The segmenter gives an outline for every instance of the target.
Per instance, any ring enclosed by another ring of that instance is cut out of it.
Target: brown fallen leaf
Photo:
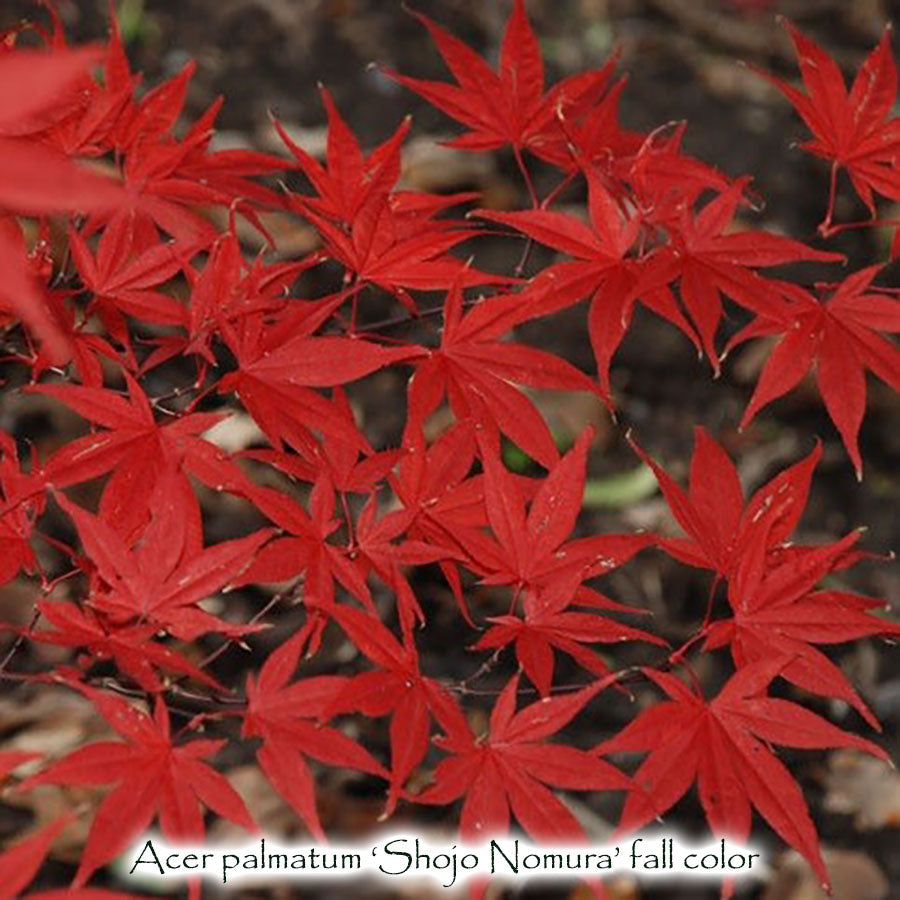
[[[829,768],[826,778],[826,790],[825,805],[829,811],[855,814],[854,825],[859,830],[864,831],[886,827],[900,827],[900,774],[885,762],[851,750],[841,750],[830,755]]]
[[[774,875],[761,900],[882,900],[888,896],[889,886],[887,879],[876,863],[868,856],[860,852],[830,849],[825,849],[823,855],[832,884],[832,893],[830,898],[819,884],[819,880],[807,862],[794,851],[784,854],[777,864]]]

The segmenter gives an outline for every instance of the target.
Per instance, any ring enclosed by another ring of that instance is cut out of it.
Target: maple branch
[[[359,332],[358,336],[363,337],[368,334],[407,324],[443,314],[444,308],[443,304],[421,311],[415,316],[408,313],[386,318],[366,325],[363,331]],[[471,299],[463,299],[462,304],[463,309],[468,309],[482,302],[482,297]]]
[[[0,675],[4,674],[7,667],[17,653],[22,647],[28,639],[29,634],[36,625],[42,615],[40,611],[35,605],[32,611],[32,615],[29,623],[24,630],[20,631],[15,640],[8,651],[0,662]]]
[[[283,600],[296,594],[305,580],[302,575],[288,588],[273,595],[268,602],[248,620],[248,625],[254,625]],[[227,638],[225,642],[209,654],[198,664],[198,668],[204,669],[217,659],[228,649],[238,641],[233,638]],[[181,676],[172,683],[176,683],[187,676]]]
[[[468,678],[463,681],[457,682],[445,682],[441,684],[446,690],[465,696],[473,696],[496,697],[502,693],[502,689],[480,688],[474,688],[468,687],[467,683],[472,678]],[[633,665],[619,670],[610,685],[618,687],[625,684],[647,679],[643,672],[643,666]],[[576,692],[585,688],[585,683],[553,684],[550,689],[550,696]],[[520,686],[516,693],[527,696],[539,695],[538,689],[533,685]]]
[[[120,683],[117,679],[110,677],[97,678],[94,683],[119,695],[133,699],[141,700],[147,704],[149,708],[153,708],[153,693],[139,688],[131,688]],[[205,695],[194,694],[178,689],[171,689],[167,692],[200,702],[221,705],[216,699]],[[189,719],[194,719],[197,715],[197,711],[172,703],[167,700],[165,705],[169,712],[177,714]],[[222,706],[222,712],[229,711],[229,707]]]
[[[470,683],[479,679],[490,672],[497,663],[506,647],[502,646],[497,648],[491,656],[481,664],[477,670],[468,677],[457,683],[461,693],[465,693],[469,690],[468,686]],[[513,601],[513,606],[517,599],[517,594]]]

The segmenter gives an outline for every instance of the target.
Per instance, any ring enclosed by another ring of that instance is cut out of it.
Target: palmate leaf
[[[657,538],[658,545],[675,558],[688,565],[713,570],[719,578],[728,579],[734,574],[754,540],[761,534],[765,534],[765,552],[773,556],[788,542],[803,513],[808,498],[813,471],[821,456],[821,444],[817,444],[807,457],[780,473],[760,488],[746,502],[736,468],[722,447],[699,425],[695,430],[695,445],[691,462],[689,487],[686,491],[632,439],[632,447],[653,471],[673,515],[688,537]]]
[[[0,182],[0,262],[4,275],[0,288],[0,303],[23,321],[48,348],[49,355],[57,361],[65,359],[69,351],[68,343],[25,263],[24,245],[18,227],[6,214],[13,213],[29,215],[72,211],[89,212],[110,208],[120,203],[123,195],[118,183],[88,170],[31,136],[67,110],[76,91],[100,53],[94,48],[71,50],[55,48],[49,51],[15,49],[0,56],[0,164],[4,174]],[[27,82],[28,90],[20,89]]]
[[[95,870],[124,850],[157,816],[164,835],[171,841],[202,841],[204,832],[201,804],[254,833],[257,828],[242,799],[222,775],[205,762],[225,745],[223,740],[199,739],[176,745],[172,739],[168,709],[162,699],[157,699],[151,716],[112,694],[74,683],[123,740],[95,742],[72,752],[22,783],[22,791],[40,784],[75,785],[115,785],[98,807],[73,885],[83,886]]]
[[[460,819],[460,834],[466,840],[480,840],[507,833],[513,815],[529,835],[539,840],[570,840],[583,834],[581,826],[550,788],[576,790],[628,790],[630,780],[616,768],[588,753],[568,745],[545,741],[575,717],[602,689],[614,680],[614,675],[566,695],[542,699],[516,712],[516,695],[520,677],[514,676],[502,690],[491,713],[489,734],[476,739],[457,706],[443,710],[439,720],[445,734],[435,742],[450,755],[436,766],[433,784],[415,798],[418,803],[443,805],[465,796]]]
[[[131,545],[102,517],[93,515],[59,494],[56,500],[75,524],[84,549],[97,571],[90,597],[90,605],[101,612],[114,625],[126,626],[152,624],[186,641],[210,632],[237,636],[254,630],[253,626],[233,625],[202,609],[199,603],[236,579],[250,564],[256,551],[272,536],[269,530],[260,530],[245,537],[204,548],[198,525],[199,509],[183,505],[183,496],[174,486],[179,482],[173,472],[161,482],[155,494],[157,502],[149,524],[136,545]]]
[[[597,676],[607,674],[608,668],[586,645],[634,640],[665,644],[658,636],[576,607],[585,606],[622,612],[637,612],[582,586],[587,579],[613,571],[652,541],[648,535],[602,534],[572,540],[571,535],[582,506],[587,453],[594,436],[592,429],[586,428],[573,447],[542,480],[527,509],[519,484],[503,465],[487,441],[482,444],[485,507],[494,540],[490,542],[459,539],[472,558],[468,565],[481,574],[483,584],[509,584],[516,592],[508,615],[490,617],[491,626],[474,646],[475,650],[494,649],[514,644],[519,663],[544,698],[549,695],[553,677],[555,649],[567,654]],[[522,615],[513,614],[518,596],[522,596]]]
[[[877,719],[849,682],[847,676],[813,645],[839,643],[876,635],[898,637],[900,625],[887,619],[874,616],[869,611],[885,605],[880,601],[839,590],[816,587],[830,573],[845,566],[859,554],[853,549],[860,536],[860,531],[851,532],[839,541],[822,546],[799,549],[779,564],[765,563],[764,558],[769,524],[763,520],[749,540],[744,555],[728,584],[728,600],[734,617],[714,622],[705,630],[707,650],[730,644],[735,664],[741,667],[783,654],[789,658],[780,673],[782,678],[812,693],[841,700],[855,708],[871,726],[880,729]]]
[[[388,773],[366,750],[336,729],[325,724],[350,679],[340,676],[323,676],[291,681],[309,637],[308,630],[300,630],[269,656],[258,674],[247,678],[247,709],[243,719],[242,736],[262,738],[263,744],[256,752],[259,765],[275,788],[300,816],[313,835],[324,842],[325,836],[316,810],[314,781],[304,757],[338,766],[355,769],[388,778]]]
[[[785,21],[796,51],[806,93],[780,79],[761,73],[778,88],[793,105],[814,136],[802,146],[808,151],[833,163],[828,207],[820,229],[827,234],[831,228],[835,197],[835,175],[839,168],[845,169],[857,193],[875,217],[874,195],[879,195],[895,200],[900,199],[900,170],[897,159],[900,148],[900,118],[892,114],[897,95],[897,74],[891,45],[892,29],[886,28],[878,45],[863,62],[848,93],[841,71],[834,60],[791,22]]]
[[[900,389],[900,348],[883,334],[900,332],[900,300],[871,284],[883,267],[875,265],[850,273],[841,283],[821,289],[825,297],[818,297],[795,285],[782,284],[784,300],[767,311],[761,312],[753,322],[732,338],[729,348],[755,337],[778,336],[778,340],[767,360],[741,421],[744,428],[763,407],[794,388],[810,370],[814,369],[819,392],[860,479],[863,465],[858,443],[858,437],[865,410],[865,372],[870,371],[896,391]]]
[[[426,28],[458,84],[454,85],[414,78],[389,71],[388,76],[417,92],[433,105],[466,126],[470,131],[449,142],[450,146],[475,151],[494,149],[510,144],[517,149],[527,148],[540,155],[549,145],[554,149],[566,139],[558,121],[561,115],[576,116],[591,106],[607,89],[612,66],[569,77],[544,92],[544,67],[537,39],[526,16],[524,0],[514,0],[501,45],[499,71],[495,72],[469,47],[428,17],[419,13],[414,14]]]
[[[651,706],[615,736],[594,749],[603,756],[621,752],[650,752],[633,776],[634,786],[627,797],[618,832],[632,832],[667,811],[696,782],[706,818],[715,833],[745,842],[750,832],[752,809],[756,809],[786,842],[799,851],[809,862],[823,885],[828,886],[828,878],[818,845],[818,839],[799,785],[767,745],[774,744],[800,748],[853,747],[887,760],[887,754],[875,744],[839,729],[795,703],[764,696],[769,683],[781,673],[787,659],[775,657],[744,667],[730,679],[713,700],[707,701],[672,675],[646,668],[644,672],[670,699]]]
[[[521,303],[519,295],[504,295],[488,298],[463,314],[462,283],[457,278],[445,297],[444,326],[440,348],[421,352],[412,360],[416,370],[408,386],[408,428],[420,429],[446,396],[457,420],[471,419],[495,433],[503,432],[533,458],[550,469],[558,460],[558,450],[547,425],[532,402],[511,384],[516,383],[536,388],[581,391],[603,394],[599,387],[570,363],[547,352],[523,345],[500,340],[516,321]]]

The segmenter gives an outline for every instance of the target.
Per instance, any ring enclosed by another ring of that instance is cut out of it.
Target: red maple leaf
[[[740,179],[708,203],[695,216],[683,203],[668,223],[671,234],[670,242],[656,253],[636,291],[651,290],[678,281],[681,299],[695,326],[704,350],[716,373],[720,362],[713,342],[722,317],[721,294],[754,312],[771,310],[772,304],[768,298],[774,291],[766,280],[757,275],[757,269],[803,261],[836,262],[845,259],[841,254],[815,250],[796,240],[758,230],[733,231],[728,230],[746,188],[746,179]]]
[[[477,233],[456,220],[432,218],[437,214],[478,194],[457,194],[443,197],[417,192],[393,190],[401,174],[401,146],[410,126],[407,118],[389,139],[365,157],[355,136],[341,117],[327,90],[321,89],[329,124],[325,167],[295,143],[276,121],[276,128],[319,196],[289,195],[290,204],[316,227],[325,243],[327,253],[346,267],[345,281],[353,284],[354,311],[359,290],[367,284],[377,285],[394,294],[414,314],[418,307],[406,289],[436,290],[448,288],[455,278],[462,278],[464,285],[507,284],[511,279],[486,274],[447,254],[449,249]]]
[[[4,174],[0,187],[0,266],[4,273],[0,299],[47,345],[50,356],[64,360],[68,350],[66,338],[46,307],[41,288],[28,271],[17,226],[5,216],[7,212],[30,215],[75,211],[88,212],[116,206],[122,199],[121,187],[113,180],[88,171],[33,135],[67,110],[74,92],[99,54],[92,48],[70,50],[57,48],[50,51],[13,49],[0,55],[0,163]]]
[[[53,454],[45,466],[46,481],[56,487],[66,487],[112,472],[101,497],[100,511],[107,520],[121,529],[124,534],[137,534],[146,524],[154,491],[169,469],[174,468],[181,477],[170,486],[190,501],[194,496],[186,475],[190,473],[214,489],[245,493],[249,482],[241,470],[217,447],[200,436],[226,417],[213,413],[193,413],[176,416],[161,424],[157,422],[150,402],[139,383],[124,369],[128,398],[113,390],[67,384],[48,384],[29,387],[30,391],[55,397],[95,424],[105,429],[70,441]]]
[[[5,431],[0,430],[0,532],[0,586],[13,579],[20,571],[33,572],[37,567],[37,561],[30,545],[30,539],[37,519],[44,509],[45,483],[38,465],[32,459],[32,470],[28,473],[21,470],[15,439]]]
[[[862,462],[858,444],[858,436],[865,409],[865,373],[868,369],[896,390],[900,390],[900,350],[878,332],[900,332],[900,301],[872,286],[872,282],[883,266],[875,265],[851,273],[837,286],[827,286],[821,292],[831,294],[824,300],[793,284],[781,284],[785,298],[768,312],[761,314],[730,341],[729,348],[755,337],[780,336],[765,365],[741,422],[741,428],[746,427],[760,409],[796,386],[811,368],[815,369],[819,392],[861,480]]]
[[[160,230],[185,243],[207,246],[217,238],[217,230],[197,211],[202,207],[224,206],[236,208],[265,235],[255,211],[256,206],[280,207],[283,203],[277,193],[251,180],[251,176],[274,173],[291,167],[288,161],[270,155],[242,149],[210,151],[215,120],[222,103],[221,96],[190,127],[181,139],[174,138],[173,128],[183,110],[188,85],[197,65],[192,61],[187,63],[179,74],[150,91],[137,103],[131,103],[120,111],[112,144],[118,152],[125,195],[113,214],[97,214],[92,217],[86,229],[92,232],[102,225],[114,224],[121,217],[134,217],[136,245],[141,251],[157,243]],[[131,76],[121,71],[116,77],[124,85]]]
[[[98,243],[96,256],[92,253],[77,230],[69,229],[69,246],[83,284],[93,295],[91,300],[102,312],[112,309],[148,322],[165,325],[183,325],[186,318],[186,308],[178,300],[156,288],[175,276],[183,267],[185,257],[190,255],[187,249],[168,242],[156,244],[139,253],[134,253],[134,217],[116,218],[104,231]],[[120,326],[108,329],[118,336],[128,337],[128,328]]]
[[[74,815],[70,813],[58,818],[4,850],[0,858],[0,875],[3,885],[3,896],[10,898],[21,896],[23,891],[35,876],[45,859],[54,840],[73,819]]]
[[[316,810],[314,781],[304,757],[308,756],[328,764],[355,769],[388,778],[389,774],[368,752],[337,729],[324,724],[351,679],[340,676],[323,676],[291,681],[308,637],[307,630],[300,630],[269,655],[257,676],[247,676],[247,709],[243,719],[242,736],[262,738],[263,744],[256,753],[260,767],[275,788],[300,816],[314,836],[322,842],[326,839]]]
[[[394,510],[377,519],[377,500],[373,493],[359,515],[347,549],[349,557],[354,560],[363,578],[372,570],[391,589],[396,598],[401,627],[406,635],[411,633],[416,624],[425,625],[426,618],[403,569],[410,566],[420,566],[445,560],[452,555],[443,544],[434,545],[406,535],[416,513],[403,510]]]
[[[550,743],[545,740],[569,723],[599,691],[614,679],[608,678],[571,693],[539,700],[516,712],[518,674],[506,684],[491,712],[489,734],[476,738],[456,704],[442,711],[439,721],[446,734],[434,741],[450,756],[439,763],[434,772],[434,784],[414,797],[418,803],[444,805],[465,796],[460,817],[460,834],[466,840],[481,840],[508,832],[511,814],[534,839],[570,839],[584,835],[581,826],[550,788],[574,790],[626,790],[631,783],[623,773],[587,752],[565,744]]]
[[[821,547],[807,548],[778,565],[766,565],[763,559],[772,523],[758,522],[729,582],[728,599],[734,617],[714,622],[702,632],[706,637],[705,650],[730,644],[735,664],[739,667],[784,655],[788,660],[780,671],[782,678],[812,693],[841,700],[854,707],[873,728],[880,729],[877,719],[852,686],[845,674],[814,645],[840,643],[875,635],[900,636],[900,624],[870,614],[869,609],[884,608],[884,602],[830,587],[816,589],[816,585],[832,572],[847,565],[847,559],[860,535],[859,531],[852,532],[839,541]]]
[[[329,335],[315,336],[315,332],[347,296],[343,293],[293,308],[275,323],[258,314],[245,316],[233,328],[223,329],[223,336],[238,360],[238,369],[219,380],[218,388],[221,393],[234,392],[276,448],[282,449],[284,442],[299,446],[308,444],[310,427],[332,435],[362,450],[367,445],[354,423],[348,422],[345,414],[314,389],[347,384],[392,364],[414,360],[424,354],[419,347],[389,347],[359,338]]]
[[[648,708],[618,734],[595,749],[602,754],[650,751],[633,776],[634,788],[629,792],[619,825],[619,832],[634,831],[667,811],[696,782],[705,816],[715,834],[745,842],[750,832],[752,808],[756,808],[777,833],[807,859],[826,888],[829,880],[819,850],[818,839],[799,785],[767,745],[776,744],[800,748],[855,747],[885,760],[887,756],[878,746],[838,728],[793,702],[764,696],[768,685],[782,670],[786,660],[778,657],[745,667],[732,676],[713,701],[707,701],[673,675],[648,669],[643,672],[671,698]]]
[[[0,856],[0,896],[11,899],[24,897],[28,900],[141,900],[140,896],[129,893],[98,888],[73,888],[23,893],[28,884],[36,877],[46,859],[51,845],[74,818],[74,814],[66,813],[6,848]]]
[[[337,519],[334,489],[326,475],[322,474],[314,485],[310,500],[310,512],[286,494],[264,487],[254,487],[250,496],[259,511],[283,531],[263,548],[238,579],[237,584],[286,581],[304,575],[304,597],[311,607],[312,603],[330,607],[335,598],[335,587],[338,583],[372,612],[376,608],[364,576],[349,555],[347,547],[327,540],[340,528],[341,522]]]
[[[213,341],[237,325],[242,318],[262,313],[270,315],[300,302],[288,296],[290,287],[300,273],[317,264],[321,258],[319,254],[313,254],[297,261],[264,264],[261,255],[256,257],[250,265],[245,259],[235,229],[236,223],[231,219],[228,232],[219,237],[210,248],[203,269],[198,272],[191,266],[185,266],[185,273],[191,285],[191,291],[187,314],[188,339],[172,338],[161,342],[157,358],[145,360],[142,368],[143,372],[178,353],[196,353],[211,366],[218,365],[212,350]],[[333,307],[326,304],[325,308],[330,311]],[[340,298],[329,302],[340,303]]]
[[[186,510],[173,487],[174,473],[164,478],[154,495],[155,502],[152,517],[136,546],[131,547],[109,523],[75,505],[59,493],[56,500],[74,522],[85,551],[94,565],[99,582],[91,593],[89,603],[113,623],[141,625],[151,623],[186,641],[209,632],[238,635],[254,629],[228,623],[200,608],[199,603],[237,578],[250,564],[254,554],[272,534],[266,529],[239,539],[222,542],[204,549],[199,524],[199,510]]]
[[[484,556],[474,556],[474,563],[485,584],[509,584],[520,590],[527,587],[542,588],[567,582],[572,575],[579,575],[585,580],[621,565],[652,541],[649,536],[640,534],[604,534],[575,539],[569,539],[582,507],[588,450],[595,434],[589,426],[582,433],[575,444],[538,485],[526,514],[526,499],[517,480],[505,469],[497,451],[488,441],[480,441],[484,471],[484,499],[488,521],[497,542],[489,549],[483,543]]]
[[[408,778],[427,753],[431,718],[443,719],[454,706],[451,696],[435,681],[420,674],[418,653],[410,633],[404,633],[402,645],[381,622],[370,614],[344,606],[331,606],[323,610],[341,626],[353,643],[379,669],[353,676],[331,705],[330,714],[356,711],[372,717],[390,715],[391,774],[389,791],[384,817],[392,813]]]
[[[279,450],[248,450],[239,456],[267,463],[292,478],[315,484],[323,473],[338,492],[370,494],[389,474],[403,454],[401,450],[386,450],[377,452],[367,445],[360,449],[358,441],[346,441],[332,433],[324,433],[322,442],[314,441],[294,446],[295,454]],[[331,404],[335,418],[341,417],[345,421],[348,433],[352,433],[356,428],[353,412],[345,392],[340,387],[332,390]]]
[[[832,162],[828,207],[819,231],[827,235],[831,230],[835,198],[836,175],[839,168],[845,169],[857,193],[875,217],[874,193],[895,200],[900,199],[900,171],[897,166],[897,156],[900,151],[900,118],[892,115],[897,95],[897,75],[890,42],[892,29],[886,28],[879,44],[863,62],[848,93],[843,76],[835,61],[814,42],[788,21],[786,25],[794,42],[806,93],[771,75],[761,73],[780,90],[793,105],[814,136],[801,146],[812,153]]]
[[[491,452],[483,452],[485,479],[484,493],[488,519],[498,543],[489,555],[475,556],[473,563],[487,584],[511,584],[516,588],[509,614],[488,619],[493,624],[472,649],[500,648],[514,642],[518,661],[543,697],[549,694],[554,668],[554,648],[570,655],[585,668],[599,676],[610,670],[585,644],[638,640],[665,643],[653,635],[595,614],[568,609],[573,604],[636,612],[582,586],[583,581],[619,566],[651,541],[647,535],[601,535],[569,540],[582,506],[587,452],[594,435],[589,427],[537,488],[526,517],[524,499],[515,481]],[[512,614],[522,598],[522,617]]]
[[[101,614],[89,608],[81,608],[70,602],[46,600],[36,604],[36,609],[50,628],[33,629],[28,632],[30,639],[59,646],[85,648],[88,664],[111,658],[121,672],[149,692],[159,692],[166,686],[156,671],[161,670],[186,675],[207,686],[221,691],[224,687],[171,648],[153,639],[159,632],[159,623],[124,625],[107,622]]]
[[[574,257],[573,261],[558,263],[543,269],[524,292],[518,310],[518,322],[564,309],[585,297],[591,297],[588,326],[604,399],[610,404],[609,366],[630,322],[636,297],[633,289],[640,275],[641,262],[629,254],[637,240],[642,225],[640,216],[626,214],[592,169],[586,170],[589,194],[588,202],[589,224],[567,214],[545,209],[509,212],[477,210],[480,217],[507,225],[548,246]],[[683,316],[670,292],[665,289],[642,293],[643,303],[676,325],[696,343],[692,327]]]
[[[674,517],[687,534],[687,538],[657,538],[658,545],[675,558],[688,565],[715,571],[718,578],[729,579],[747,553],[749,542],[760,532],[761,522],[765,521],[766,553],[776,557],[791,536],[802,514],[807,501],[813,471],[821,456],[821,444],[817,444],[807,457],[780,473],[756,491],[746,504],[736,468],[723,449],[700,425],[695,430],[695,444],[691,462],[689,486],[687,492],[633,441],[632,445],[643,461],[652,468]]]
[[[273,120],[276,130],[318,196],[294,195],[300,204],[300,210],[309,209],[321,216],[351,226],[364,205],[375,195],[385,196],[394,188],[401,174],[401,146],[409,131],[410,119],[405,119],[391,137],[368,155],[363,154],[358,140],[340,114],[327,88],[319,88],[326,111],[328,123],[325,167],[313,156],[293,141],[279,121]]]
[[[607,87],[611,65],[594,72],[581,73],[565,79],[545,93],[544,86],[544,67],[537,39],[526,16],[523,0],[515,0],[501,43],[499,71],[495,72],[468,46],[423,14],[414,13],[429,32],[459,86],[409,77],[391,71],[385,74],[418,93],[433,105],[469,128],[467,133],[447,143],[452,146],[468,150],[489,150],[511,144],[517,154],[525,147],[538,154],[546,143],[553,149],[563,140],[558,119],[562,116],[577,116],[599,98]]]
[[[473,626],[456,559],[468,560],[471,547],[479,542],[479,534],[488,524],[484,502],[483,475],[468,476],[475,460],[475,424],[469,420],[463,420],[450,427],[428,447],[420,428],[409,422],[396,474],[390,477],[391,487],[404,508],[413,513],[407,531],[410,537],[423,539],[428,544],[446,547],[448,558],[437,561],[450,586],[461,613],[468,623]]]
[[[109,693],[78,684],[72,686],[88,697],[102,716],[125,741],[100,741],[80,748],[23,782],[20,791],[44,784],[91,786],[114,784],[98,808],[72,886],[81,887],[99,867],[117,856],[158,817],[163,834],[170,840],[200,842],[205,834],[201,804],[254,833],[257,827],[239,795],[222,775],[205,762],[226,743],[222,740],[196,739],[180,745],[173,744],[168,711],[164,702],[157,697],[152,716]]]
[[[514,322],[522,304],[518,295],[487,298],[464,314],[462,287],[457,280],[447,294],[444,309],[444,327],[439,348],[422,352],[426,359],[415,361],[416,370],[409,384],[409,426],[419,428],[446,395],[457,420],[472,419],[491,429],[505,434],[534,459],[550,469],[556,462],[559,454],[547,425],[531,401],[509,383],[514,382],[537,388],[588,391],[600,394],[598,386],[568,362],[541,350],[500,340]]]

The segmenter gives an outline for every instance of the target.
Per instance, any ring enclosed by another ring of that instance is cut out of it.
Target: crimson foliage
[[[329,125],[324,163],[295,144],[277,121],[285,156],[213,148],[218,101],[184,132],[176,130],[194,65],[149,91],[129,67],[115,21],[106,45],[71,49],[56,21],[36,48],[9,32],[0,52],[0,302],[10,365],[30,374],[30,390],[86,420],[88,433],[26,462],[11,434],[0,433],[0,582],[23,575],[35,591],[34,614],[2,664],[4,678],[80,691],[118,736],[47,761],[20,785],[106,785],[69,896],[101,896],[87,881],[155,820],[169,838],[201,838],[206,809],[253,831],[253,814],[212,761],[224,744],[253,738],[258,766],[312,834],[323,839],[311,761],[365,772],[385,783],[385,817],[400,804],[461,805],[459,827],[465,837],[505,832],[514,821],[532,836],[573,838],[582,831],[557,791],[624,791],[621,830],[636,829],[667,810],[695,783],[712,832],[746,839],[754,809],[828,881],[804,795],[771,745],[811,748],[852,746],[883,757],[881,748],[770,692],[773,679],[850,704],[875,729],[875,715],[819,645],[900,633],[898,626],[872,613],[880,603],[821,583],[861,559],[858,531],[817,547],[791,544],[820,454],[819,446],[745,500],[734,465],[712,436],[698,428],[687,490],[632,441],[638,456],[651,466],[683,537],[619,533],[575,536],[593,433],[588,427],[564,455],[525,388],[591,392],[615,410],[609,367],[640,303],[681,330],[718,373],[724,303],[743,308],[748,324],[727,343],[776,338],[741,424],[814,370],[822,398],[859,476],[866,369],[897,389],[899,308],[876,263],[814,290],[772,277],[765,270],[794,262],[838,263],[841,255],[761,230],[735,230],[735,216],[751,204],[747,178],[731,179],[681,151],[682,126],[638,134],[618,124],[615,62],[546,87],[541,54],[521,0],[515,0],[495,69],[434,21],[419,15],[454,79],[443,83],[388,72],[467,129],[449,144],[469,152],[511,151],[532,202],[528,210],[451,212],[477,195],[442,196],[397,188],[409,122],[367,154],[323,89]],[[805,148],[832,163],[823,238],[862,223],[834,224],[835,175],[843,168],[874,217],[876,196],[900,200],[895,69],[887,31],[848,91],[834,62],[790,24],[806,92],[775,79],[814,135]],[[603,595],[594,581],[653,545],[726,589],[727,613],[712,605],[687,644],[673,651],[659,635],[611,617],[636,611]],[[465,622],[483,629],[473,648],[483,664],[469,680],[454,682],[416,648],[423,629],[435,627],[436,609],[417,589],[417,569],[438,565]],[[554,737],[605,689],[646,677],[666,696],[595,748]],[[405,423],[398,448],[376,449],[358,426],[344,387],[384,368],[405,385]],[[513,339],[515,327],[585,301],[596,375]],[[488,273],[451,251],[499,226],[527,241],[547,246],[561,257],[532,277]],[[209,663],[276,620],[281,603],[302,602],[305,620],[242,685],[218,683]],[[298,216],[317,232],[321,249],[300,258],[244,257],[235,231],[240,217],[263,233],[270,210]],[[226,493],[255,511],[261,527],[243,538],[209,543],[201,519],[198,485]],[[2,896],[24,892],[68,815],[9,849],[0,859]],[[353,674],[298,675],[300,663],[341,632],[366,663]],[[262,432],[266,446],[231,456],[207,433],[241,408]],[[729,647],[734,672],[712,700],[703,696],[689,656]],[[16,652],[29,641],[73,649],[72,663],[39,674],[15,671]],[[625,641],[645,642],[658,665],[625,672],[600,647]],[[274,584],[271,602],[240,623],[224,590]],[[513,656],[518,669],[495,696],[485,734],[470,703]],[[389,754],[348,737],[346,719],[386,720]],[[295,296],[299,275],[329,265],[342,275],[334,293]],[[546,471],[541,477],[517,476],[504,465],[503,439],[513,442]],[[471,598],[474,584],[489,585],[508,599],[507,614],[489,617]],[[443,318],[433,343],[413,343],[387,333],[409,322],[434,323]],[[586,219],[555,205],[563,190],[580,182],[588,192]],[[541,200],[530,177],[535,160],[557,172],[559,185]],[[306,177],[306,191],[278,190],[256,179],[290,171]],[[74,528],[71,547],[46,533],[45,519],[62,512]],[[373,324],[366,310],[387,296],[408,315]],[[68,489],[103,478],[96,511],[86,509]],[[648,754],[630,777],[605,758],[622,750]],[[162,370],[193,379],[162,397],[152,391]],[[583,681],[561,685],[556,668],[564,655],[578,665]],[[34,547],[43,543],[63,559],[56,574],[43,570]],[[2,755],[4,775],[34,758],[25,752]],[[205,213],[215,206],[228,213],[223,231]],[[453,423],[440,431],[435,413],[447,406]],[[203,659],[199,642],[219,647]]]

